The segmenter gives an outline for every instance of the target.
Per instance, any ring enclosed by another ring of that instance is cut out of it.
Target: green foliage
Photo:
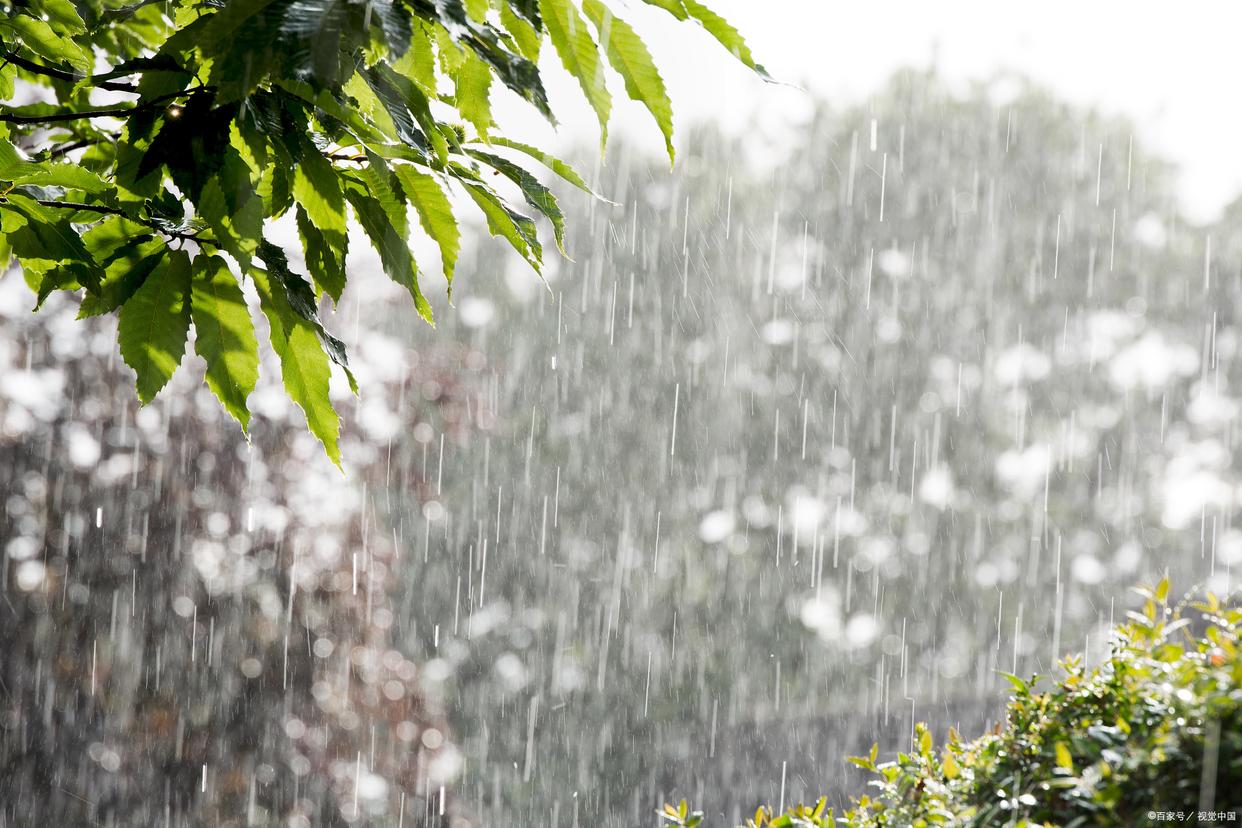
[[[595,108],[605,137],[611,105],[603,56],[621,76],[628,94],[650,109],[672,153],[672,106],[651,56],[636,32],[600,0],[586,0],[582,10],[571,0],[256,0],[140,2],[117,0],[14,0],[0,26],[0,99],[52,102],[0,105],[0,256],[18,259],[40,303],[53,291],[81,291],[81,316],[119,312],[122,355],[136,373],[139,397],[145,404],[166,384],[182,358],[192,325],[209,387],[244,430],[248,422],[246,400],[255,383],[258,347],[242,287],[252,282],[291,395],[335,462],[339,421],[326,396],[331,362],[348,371],[345,349],[322,328],[317,305],[325,296],[338,303],[346,286],[347,224],[359,222],[391,278],[407,290],[419,316],[433,318],[410,247],[412,207],[421,230],[436,242],[450,286],[460,246],[453,191],[478,204],[493,234],[503,238],[538,272],[543,260],[536,224],[497,185],[520,194],[530,210],[548,219],[563,254],[564,216],[555,196],[518,160],[476,147],[480,144],[540,162],[569,183],[589,191],[581,177],[562,161],[499,133],[490,103],[497,87],[507,87],[553,121],[537,60],[546,37]],[[679,0],[665,5],[678,19],[700,23],[744,63],[757,69],[737,31],[698,3]],[[289,270],[285,255],[263,235],[271,222],[292,211],[308,279]],[[120,103],[94,104],[102,90]]]
[[[1063,661],[1065,677],[1041,691],[1039,678],[1008,677],[1014,689],[1008,705],[1006,724],[972,741],[963,741],[952,729],[943,748],[935,750],[931,733],[919,723],[910,750],[887,762],[877,762],[877,746],[867,756],[849,758],[853,764],[875,774],[875,796],[863,796],[842,812],[826,806],[826,798],[811,807],[798,805],[779,815],[760,807],[744,828],[803,828],[942,825],[1079,826],[1142,824],[1150,811],[1217,812],[1242,806],[1242,648],[1242,610],[1208,593],[1203,601],[1167,605],[1168,579],[1151,589],[1141,589],[1145,605],[1114,631],[1109,657],[1098,667],[1088,668],[1078,656]]]

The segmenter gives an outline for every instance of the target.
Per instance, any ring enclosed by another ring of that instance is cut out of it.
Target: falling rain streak
[[[906,72],[858,107],[822,107],[790,136],[789,155],[762,163],[731,137],[688,127],[676,170],[617,141],[591,184],[624,208],[563,195],[572,260],[548,266],[546,287],[473,228],[463,243],[453,306],[441,304],[436,331],[417,328],[375,259],[357,259],[366,299],[323,310],[329,327],[347,338],[361,396],[334,377],[347,474],[332,469],[281,389],[277,365],[264,363],[249,439],[211,405],[185,369],[153,404],[139,408],[103,317],[76,323],[77,305],[55,295],[36,319],[22,279],[0,280],[0,473],[4,497],[3,630],[0,745],[0,824],[198,825],[225,814],[237,824],[459,825],[632,826],[653,824],[656,806],[683,798],[711,805],[715,825],[736,824],[758,807],[866,792],[846,755],[909,749],[915,720],[975,733],[997,718],[1008,672],[1049,674],[1069,651],[1100,660],[1108,624],[1131,608],[1129,586],[1163,576],[1228,592],[1242,559],[1236,426],[1242,334],[1231,312],[1242,292],[1238,216],[1201,228],[1179,215],[1173,175],[1120,120],[1098,118],[999,82],[959,93],[926,72]]]

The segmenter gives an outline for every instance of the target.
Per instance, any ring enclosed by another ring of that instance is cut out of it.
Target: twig
[[[36,199],[37,203],[43,206],[53,208],[95,212],[100,214],[121,216],[134,222],[150,228],[165,236],[185,241],[191,241],[197,244],[206,244],[218,246],[214,240],[200,237],[196,234],[184,233],[163,228],[156,222],[131,216],[122,210],[104,205],[75,202]]]
[[[10,112],[0,113],[0,122],[27,124],[49,123],[105,117],[128,117],[139,112],[156,108],[163,102],[192,94],[195,90],[183,90],[164,95],[133,106],[53,113],[46,115],[17,115]]]
[[[62,157],[72,151],[100,143],[100,139],[82,139],[72,143],[62,146],[50,152],[45,160],[54,160]]]
[[[108,90],[135,93],[138,89],[131,84],[109,81],[94,81],[90,76],[80,75],[53,67],[46,66],[24,58],[9,50],[4,50],[4,59],[10,63],[32,73],[70,82],[86,82],[95,87]]]

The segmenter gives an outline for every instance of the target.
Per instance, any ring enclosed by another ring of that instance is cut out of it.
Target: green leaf
[[[51,266],[63,264],[72,271],[79,282],[91,290],[98,290],[100,276],[98,267],[73,225],[57,211],[44,207],[25,195],[9,192],[6,202],[0,202],[0,216],[5,222],[3,229],[14,255],[24,262],[38,263],[44,262]]]
[[[263,239],[259,244],[256,255],[264,264],[276,287],[284,289],[284,295],[289,305],[298,316],[309,324],[318,337],[330,359],[343,369],[350,383],[351,389],[357,394],[356,382],[349,367],[343,343],[327,332],[319,319],[316,304],[316,297],[312,288],[302,277],[291,270],[283,249]]]
[[[525,57],[534,62],[538,62],[542,40],[541,33],[528,20],[520,16],[513,9],[510,3],[503,0],[499,3],[501,23],[512,37],[519,50]]]
[[[672,15],[679,20],[684,20],[688,19],[688,13],[682,0],[644,0],[647,4],[660,8]]]
[[[357,173],[365,182],[372,197],[380,204],[393,227],[401,237],[407,238],[409,231],[408,225],[407,206],[395,175],[384,159],[372,153],[367,152],[368,164]]]
[[[421,127],[422,132],[410,135],[407,142],[426,150],[426,142],[430,141],[430,147],[442,164],[447,159],[448,147],[438,128],[438,123],[431,113],[428,96],[418,84],[382,64],[367,71],[365,77],[373,89],[384,92],[382,98],[391,112],[396,103],[400,103]],[[382,155],[382,148],[372,146],[372,150]],[[417,158],[418,161],[426,163],[427,159]]]
[[[350,19],[352,3],[347,0],[298,0],[288,5],[281,19],[280,34],[289,51],[289,57],[296,68],[294,74],[311,77],[320,85],[330,86],[342,82],[347,69],[342,65],[345,54],[355,42],[361,42],[361,28]]]
[[[320,343],[315,327],[295,310],[283,286],[277,283],[280,275],[256,268],[250,273],[259,294],[261,307],[269,322],[269,334],[272,345],[280,361],[283,384],[291,399],[303,410],[309,429],[321,442],[329,459],[340,469],[341,463],[339,444],[340,420],[329,399],[330,367],[328,357]],[[260,246],[260,258],[266,251]]]
[[[76,164],[32,162],[21,157],[11,142],[0,138],[0,180],[9,181],[16,185],[53,186],[96,194],[110,191],[114,188],[94,173]]]
[[[184,53],[196,48],[206,55],[214,54],[229,42],[235,40],[242,29],[256,16],[278,0],[232,0],[213,13],[202,15],[181,29],[172,37],[167,40],[161,50],[162,55]]]
[[[613,206],[617,206],[615,202],[608,200],[590,188],[572,166],[558,158],[531,145],[498,136],[491,136],[490,144],[509,148],[521,152],[539,161],[564,180],[597,199]]]
[[[467,52],[465,61],[454,76],[456,105],[463,119],[474,126],[480,137],[485,137],[493,125],[489,92],[492,76],[490,68],[484,61],[472,52]]]
[[[434,176],[420,172],[411,165],[396,166],[396,172],[406,196],[417,212],[423,229],[437,244],[440,250],[446,279],[451,289],[454,271],[460,248],[460,232],[448,198],[440,183]]]
[[[190,288],[191,268],[189,256],[184,251],[172,251],[154,270],[121,308],[118,330],[120,349],[123,359],[137,374],[136,386],[140,402],[149,403],[171,378],[184,355],[190,320]]]
[[[1002,676],[1010,683],[1016,693],[1023,696],[1029,692],[1029,688],[1026,682],[1016,675],[1003,671],[999,671]]]
[[[1153,596],[1158,603],[1162,603],[1166,602],[1170,586],[1169,577],[1165,577],[1158,583],[1153,592]]]
[[[385,271],[394,282],[408,290],[419,314],[430,324],[434,324],[430,305],[422,294],[418,282],[416,265],[406,241],[393,226],[380,202],[370,196],[359,183],[351,183],[345,193],[359,221],[380,257]]]
[[[326,293],[338,304],[346,283],[345,260],[346,247],[332,244],[324,234],[311,222],[304,209],[299,205],[296,209],[296,222],[300,239],[302,243],[306,267],[319,291]],[[347,242],[348,235],[340,237]]]
[[[540,8],[549,37],[565,67],[578,81],[599,120],[601,129],[601,146],[606,144],[608,124],[611,106],[611,98],[606,86],[604,66],[596,44],[591,37],[586,24],[571,0],[540,0]]]
[[[213,177],[204,186],[197,204],[199,215],[213,231],[216,241],[244,268],[248,268],[257,247],[258,240],[262,233],[263,215],[263,204],[253,190],[241,197],[241,202],[236,209],[230,209],[226,195],[219,178]],[[236,164],[244,166],[240,160]]]
[[[503,158],[484,152],[472,151],[471,155],[487,163],[519,186],[527,203],[534,209],[546,216],[553,224],[555,240],[560,252],[568,258],[563,245],[564,227],[564,216],[553,193],[523,168]]]
[[[600,0],[583,0],[583,10],[595,25],[604,44],[610,64],[621,75],[629,98],[644,104],[655,119],[664,137],[670,162],[674,161],[672,105],[663,81],[646,46],[636,32],[624,21],[614,16],[610,9]]]
[[[94,226],[81,237],[94,262],[98,262],[104,273],[95,292],[87,293],[82,299],[78,317],[83,318],[112,312],[129,299],[159,262],[167,250],[165,243],[153,235],[148,228],[118,216],[110,216]],[[38,292],[40,305],[54,286],[46,279]]]
[[[44,20],[18,13],[10,13],[5,20],[0,20],[0,29],[7,27],[17,34],[23,44],[33,52],[54,64],[66,62],[79,72],[90,72],[93,63],[90,53],[69,38],[60,35]]]
[[[164,258],[169,249],[162,240],[139,236],[135,241],[127,243],[115,251],[108,259],[103,278],[100,282],[97,292],[84,294],[79,309],[78,318],[82,319],[109,313],[124,305],[144,283]]]
[[[508,49],[500,32],[488,24],[471,20],[460,0],[435,0],[435,14],[441,26],[437,31],[445,33],[453,41],[472,50],[491,66],[498,79],[518,95],[534,105],[545,117],[554,122],[548,105],[546,93],[537,66],[525,57]],[[451,57],[451,51],[441,42],[441,57]],[[525,6],[531,0],[519,0],[519,5]]]
[[[258,346],[251,317],[238,281],[221,257],[200,255],[193,263],[192,298],[192,317],[196,333],[195,350],[207,363],[205,381],[227,412],[247,431],[250,415],[246,402],[258,380]]]
[[[766,79],[771,79],[766,70],[760,65],[756,63],[744,39],[738,30],[722,17],[696,0],[681,0],[687,13],[701,24],[712,36],[735,56],[742,63]]]
[[[79,13],[70,0],[37,0],[35,6],[40,9],[44,18],[69,34],[74,35],[85,33],[86,27]]]
[[[1072,772],[1074,767],[1072,755],[1067,746],[1062,742],[1059,741],[1055,743],[1056,764],[1058,768]]]
[[[491,190],[479,184],[463,181],[466,190],[485,215],[490,233],[494,236],[504,237],[538,274],[542,272],[542,250],[538,241],[534,223],[530,218],[507,208]]]
[[[0,66],[0,100],[10,100],[14,97],[17,69],[13,64],[6,62]],[[0,135],[4,134],[0,127]]]
[[[426,24],[420,21],[415,21],[412,30],[408,49],[397,62],[393,63],[393,68],[397,73],[414,81],[426,92],[434,93],[436,88],[435,59],[431,38],[428,36]]]
[[[313,224],[326,234],[346,234],[346,221],[344,209],[344,197],[339,179],[331,163],[307,140],[293,178],[293,194],[295,199],[305,210]]]

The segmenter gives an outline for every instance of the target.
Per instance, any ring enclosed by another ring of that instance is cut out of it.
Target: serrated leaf
[[[439,181],[431,175],[424,173],[409,165],[396,166],[396,172],[408,200],[415,208],[424,231],[435,241],[440,250],[446,279],[451,289],[454,271],[460,248],[460,232],[448,198]]]
[[[33,52],[55,64],[60,64],[66,62],[79,72],[90,72],[93,62],[89,53],[70,38],[61,36],[44,20],[22,14],[8,14],[6,20],[0,20],[0,28],[8,27],[19,36],[23,44]]]
[[[426,92],[434,92],[436,88],[435,57],[431,39],[427,32],[427,23],[416,20],[413,25],[408,49],[392,66],[397,73],[414,81]]]
[[[14,255],[24,262],[45,262],[50,266],[61,264],[70,269],[81,284],[93,291],[98,289],[100,277],[99,268],[76,230],[68,219],[24,195],[10,192],[5,203],[0,206],[0,218],[5,221],[3,228]]]
[[[244,268],[248,268],[257,247],[258,240],[262,232],[262,201],[252,192],[246,196],[236,211],[230,210],[225,193],[218,178],[213,177],[204,186],[198,200],[198,214],[212,230],[215,238],[226,251]]]
[[[583,11],[596,27],[611,65],[623,79],[625,88],[630,98],[644,104],[656,121],[664,137],[670,162],[674,161],[672,105],[663,81],[648,49],[636,32],[624,21],[616,17],[601,0],[583,0]]]
[[[284,252],[281,248],[265,240],[260,240],[256,256],[262,261],[276,288],[283,288],[285,297],[289,305],[300,318],[309,324],[318,337],[330,359],[343,369],[349,381],[352,390],[357,394],[357,386],[349,366],[343,343],[326,331],[318,316],[315,293],[305,279],[291,270]]]
[[[298,206],[296,210],[296,222],[300,239],[302,243],[306,267],[319,291],[326,293],[338,304],[346,283],[345,260],[346,249],[342,244],[347,243],[348,235],[341,235],[341,245],[335,245],[329,242],[327,237],[312,223],[302,207]]]
[[[500,20],[506,31],[511,35],[519,50],[525,57],[534,62],[538,62],[542,40],[540,31],[536,30],[529,20],[515,12],[511,4],[503,1],[499,3],[500,9]]]
[[[493,125],[489,93],[492,77],[490,67],[480,58],[472,52],[467,52],[465,61],[454,74],[456,107],[464,120],[474,126],[476,131],[480,137],[485,137]]]
[[[345,202],[340,182],[331,163],[307,140],[299,163],[294,173],[292,190],[294,198],[304,209],[314,225],[327,234],[346,234]]]
[[[269,337],[281,364],[282,381],[289,396],[303,410],[309,429],[321,442],[329,459],[340,469],[341,463],[339,444],[340,420],[329,399],[330,366],[328,356],[321,345],[315,327],[294,309],[283,286],[275,283],[274,274],[257,268],[250,273],[259,295],[261,307],[269,322]]]
[[[593,197],[610,205],[617,206],[615,202],[610,201],[590,188],[572,166],[560,159],[531,145],[494,135],[490,140],[491,145],[501,146],[521,152],[538,161],[564,180]]]
[[[472,155],[490,165],[519,186],[528,205],[548,218],[553,225],[555,241],[560,252],[568,258],[563,245],[564,227],[564,216],[553,193],[525,169],[505,159],[488,153],[473,151]]]
[[[114,188],[94,173],[77,164],[34,162],[21,157],[14,146],[8,140],[0,139],[0,180],[8,181],[16,185],[51,186],[97,194],[110,191]]]
[[[383,129],[388,130],[390,124],[392,134],[405,144],[422,152],[428,151],[428,141],[419,125],[424,124],[413,111],[411,105],[418,107],[427,105],[425,93],[413,83],[383,64],[359,75],[365,83],[358,85],[367,88],[380,107],[371,107],[372,116]]]
[[[320,84],[329,86],[342,81],[342,51],[352,45],[349,41],[360,38],[361,33],[350,19],[351,3],[346,0],[294,0],[286,6],[281,18],[280,32],[290,49],[290,57],[299,70],[297,74],[312,77]]]
[[[85,25],[77,10],[70,0],[37,0],[36,6],[41,10],[44,18],[69,34],[74,35],[81,34],[86,31]]]
[[[184,251],[173,251],[165,257],[121,308],[118,329],[118,337],[122,358],[137,374],[136,386],[140,402],[149,403],[171,378],[184,355],[190,320],[190,288],[191,268],[189,256]]]
[[[507,208],[491,190],[479,184],[463,182],[465,189],[483,212],[491,235],[505,238],[538,274],[542,269],[542,250],[537,238],[534,223],[530,218]]]
[[[539,6],[548,35],[564,66],[578,81],[590,104],[596,113],[601,129],[601,146],[606,144],[608,124],[611,106],[611,98],[606,86],[604,66],[597,46],[589,33],[586,23],[570,0],[540,0]]]
[[[408,237],[408,227],[407,206],[393,171],[384,159],[372,153],[367,152],[368,164],[357,173],[365,182],[372,197],[379,203],[388,219],[400,236],[404,238]]]
[[[672,15],[679,20],[686,20],[688,17],[688,13],[682,0],[643,0],[649,5],[660,8]]]
[[[82,235],[83,244],[100,269],[101,277],[95,287],[83,297],[78,318],[112,312],[127,300],[152,270],[167,248],[164,242],[154,236],[150,229],[120,216],[109,216],[92,227]],[[47,295],[41,290],[40,304]]]
[[[435,0],[435,14],[440,26],[436,33],[444,32],[452,41],[470,49],[489,64],[499,80],[521,97],[534,105],[547,118],[555,123],[548,105],[546,93],[537,66],[527,58],[508,49],[500,32],[487,23],[479,23],[470,18],[460,0]],[[442,59],[446,53],[452,58],[451,51],[441,42]],[[520,5],[527,5],[531,0],[521,0]]]
[[[227,412],[247,431],[250,415],[246,402],[258,380],[258,346],[251,317],[240,286],[224,260],[217,256],[199,256],[193,263],[191,314],[196,333],[195,351],[207,362],[205,381]]]
[[[380,203],[365,192],[360,185],[352,182],[345,192],[357,218],[380,257],[385,271],[392,280],[410,293],[417,311],[429,324],[433,324],[431,307],[421,292],[418,282],[417,269],[407,242],[392,225]]]
[[[133,241],[125,244],[109,255],[97,292],[84,294],[76,317],[80,319],[111,313],[126,303],[161,263],[169,249],[162,240],[147,238],[146,242],[141,235]]]
[[[696,0],[681,0],[686,12],[697,21],[722,45],[742,63],[766,79],[771,79],[766,70],[755,61],[749,48],[740,32],[725,19]]]

